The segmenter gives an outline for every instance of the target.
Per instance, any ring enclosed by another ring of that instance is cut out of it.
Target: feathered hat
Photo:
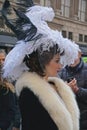
[[[26,1],[31,3],[30,4],[28,3],[29,8],[26,9],[26,13],[24,13],[21,11],[14,9],[15,12],[18,17],[18,18],[13,24],[7,17],[7,11],[10,5],[9,1],[7,0],[5,0],[5,1],[2,8],[2,15],[4,18],[6,22],[6,25],[11,28],[11,29],[16,35],[18,39],[18,41],[15,47],[10,51],[6,57],[4,65],[4,77],[7,78],[7,77],[13,79],[11,80],[16,80],[23,72],[29,70],[23,62],[25,55],[30,54],[38,48],[41,43],[44,43],[44,46],[42,51],[47,50],[49,50],[50,47],[54,45],[53,44],[47,45],[49,44],[48,39],[51,39],[55,44],[57,43],[60,48],[60,50],[64,50],[65,52],[65,53],[61,58],[61,62],[64,66],[72,64],[77,57],[78,55],[78,51],[80,51],[79,46],[70,40],[66,38],[64,38],[58,30],[52,30],[48,25],[46,21],[52,21],[55,15],[53,9],[50,7],[46,7],[35,5],[34,5],[33,1],[29,0]]]

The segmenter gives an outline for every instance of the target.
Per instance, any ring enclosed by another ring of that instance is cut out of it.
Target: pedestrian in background
[[[87,63],[84,63],[81,56],[82,55],[81,50],[78,50],[78,56],[75,60],[74,63],[69,66],[67,66],[64,68],[59,72],[59,76],[65,81],[68,81],[68,84],[72,89],[76,96],[77,101],[80,111],[81,115],[80,113],[80,130],[87,130]]]
[[[6,80],[2,78],[3,71],[2,70],[3,65],[5,60],[6,54],[4,49],[0,49],[0,75],[1,73],[0,78],[0,128],[3,128],[0,130],[5,130],[3,129],[7,130],[8,127],[8,130],[19,130],[20,126],[20,121],[21,119],[19,107],[16,94],[15,93],[15,89],[13,85]]]
[[[15,93],[13,85],[6,80],[5,81],[2,77],[2,72],[3,74],[2,69],[4,62],[6,54],[4,50],[2,49],[0,49],[0,129],[3,130],[7,130],[7,129],[11,124],[12,120],[14,119],[15,111],[15,102],[14,91]]]

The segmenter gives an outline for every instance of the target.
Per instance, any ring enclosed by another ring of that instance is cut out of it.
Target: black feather
[[[33,0],[26,0],[26,2],[28,5],[30,7],[34,5]]]
[[[19,0],[22,1],[22,2],[17,2],[17,4],[23,6],[27,7],[31,7],[34,6],[33,0]],[[23,1],[24,1],[25,2],[23,2]]]
[[[7,0],[5,0],[5,1],[2,8],[4,10],[5,8],[5,10],[10,6],[10,2]]]
[[[13,8],[16,14],[20,19],[21,20],[28,22],[30,22],[29,18],[21,11],[19,10],[15,10],[17,9]]]
[[[3,4],[1,12],[3,16],[7,14],[8,13],[8,9],[10,6],[10,2],[7,0],[5,0],[5,2]]]
[[[13,22],[7,18],[7,13],[6,12],[8,11],[10,4],[11,3],[7,0],[5,0],[5,1],[2,8],[2,16],[4,17],[6,25],[15,33],[17,38],[19,39],[17,40],[25,40],[26,42],[29,41],[34,40],[36,37],[36,39],[39,37],[36,36],[37,30],[36,26],[34,26],[30,19],[21,11],[20,10],[16,10],[14,7],[14,10],[17,16],[17,19]],[[33,1],[31,0],[27,1],[29,0],[26,1],[30,3],[27,3],[31,5],[33,4]]]

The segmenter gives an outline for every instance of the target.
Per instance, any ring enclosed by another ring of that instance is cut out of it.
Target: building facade
[[[68,38],[74,41],[78,44],[82,46],[86,46],[87,44],[87,0],[33,0],[35,4],[39,4],[45,6],[51,7],[53,8],[55,12],[55,16],[54,20],[50,23],[48,23],[50,27],[54,29],[58,29],[63,35],[63,36]],[[3,32],[11,33],[10,29],[9,29],[5,26],[2,18],[0,17],[1,21],[0,19],[0,35]],[[24,0],[9,0],[12,1],[12,5],[15,6],[16,6],[15,2],[24,3]],[[2,5],[3,1],[4,0],[0,0],[0,6]],[[11,17],[12,19],[12,16]]]
[[[55,11],[55,17],[52,23],[51,22],[51,27],[55,29],[57,29],[62,32],[63,36],[68,38],[76,42],[76,43],[83,44],[87,44],[87,0],[39,0],[40,4],[44,5],[45,6],[49,6],[53,7],[53,8]]]

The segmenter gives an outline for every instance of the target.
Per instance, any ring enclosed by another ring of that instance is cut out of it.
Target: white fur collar
[[[50,85],[49,83],[48,83],[40,77],[34,73],[30,73],[28,72],[24,74],[23,74],[19,80],[17,81],[16,86],[16,91],[18,96],[19,96],[21,92],[24,87],[25,86],[26,86],[38,97],[40,101],[48,112],[51,117],[54,121],[57,126],[58,126],[59,130],[79,130],[79,112],[76,101],[75,102],[75,97],[71,89],[60,79],[55,77],[56,78],[51,77],[50,76],[49,81],[53,81],[51,82],[55,83],[56,89],[57,87],[58,95]]]

